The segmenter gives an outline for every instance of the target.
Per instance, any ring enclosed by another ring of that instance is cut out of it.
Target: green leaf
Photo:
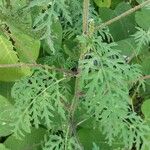
[[[0,62],[1,66],[3,64],[14,64],[19,63],[19,59],[17,55],[17,51],[16,53],[13,49],[12,43],[5,37],[1,35],[0,36]],[[30,73],[31,73],[29,68],[27,67],[21,67],[19,68],[3,68],[1,69],[0,67],[0,81],[13,81],[22,77],[23,76],[30,75]]]
[[[111,0],[94,0],[94,1],[98,7],[108,7],[108,9],[111,5]]]
[[[132,35],[135,31],[135,21],[134,14],[131,14],[131,15],[121,19],[119,21],[115,22],[110,25],[109,26],[110,32],[112,35],[115,41],[118,41],[129,37],[129,35]],[[100,8],[99,11],[100,17],[101,17],[103,21],[107,21],[113,18],[130,9],[131,9],[131,8],[130,4],[123,2],[119,4],[115,9],[116,10],[112,10],[107,8]]]
[[[142,67],[143,74],[148,75],[150,74],[150,65],[149,64],[150,60],[150,56],[148,56],[150,55],[143,57],[142,61],[143,59],[142,63],[140,63]]]
[[[149,126],[150,126],[150,110],[149,112],[150,108],[149,110],[150,106],[150,99],[146,99],[148,100],[145,100],[141,107],[142,112],[144,115],[145,119]],[[143,150],[149,150],[149,145],[146,145]],[[146,138],[149,142],[150,140],[150,133]]]
[[[8,138],[4,143],[4,145],[12,150],[21,150],[30,149],[37,150],[41,150],[41,146],[42,142],[44,139],[44,135],[46,134],[46,130],[42,128],[37,129],[33,128],[32,127],[32,132],[30,134],[26,134],[24,138],[20,140],[15,138],[12,134],[9,138],[8,136]]]
[[[13,107],[11,103],[4,97],[0,95],[0,137],[2,136],[6,136],[11,134],[12,132],[12,126],[11,128],[10,123],[14,122],[13,121],[11,117],[11,114],[13,110]]]
[[[150,27],[150,9],[141,9],[141,11],[136,12],[135,17],[136,23],[141,27],[146,30],[148,30]]]
[[[0,82],[0,95],[4,96],[5,97],[11,102],[12,102],[12,99],[10,93],[11,89],[13,85],[13,82]]]
[[[60,83],[59,82],[64,79],[57,80],[55,72],[51,73],[51,74],[47,71],[43,69],[35,69],[34,74],[30,77],[26,77],[15,83],[12,89],[12,97],[14,98],[15,102],[15,108],[14,113],[15,123],[13,124],[14,128],[13,132],[17,135],[16,136],[20,137],[24,134],[24,130],[26,132],[30,132],[30,128],[33,124],[37,129],[42,122],[46,127],[51,128],[54,124],[53,120],[59,116],[61,121],[67,120],[66,119],[66,110],[64,109],[63,102],[66,102],[67,100],[63,93],[64,89]]]
[[[141,69],[144,77],[144,75],[149,75],[150,73],[150,64],[149,66],[150,58],[150,54],[149,47],[144,47],[146,48],[143,48],[139,55],[137,59],[133,59],[133,62],[136,63],[137,63],[141,65]],[[144,92],[142,88],[141,87],[140,95],[146,99],[150,98],[150,79],[147,79],[145,83],[145,88]]]
[[[150,108],[149,110],[150,106],[150,99],[147,100],[143,102],[145,103],[143,103],[141,108],[142,112],[144,115],[146,120],[150,121]]]
[[[64,51],[70,58],[74,60],[78,60],[79,59],[80,51],[80,50],[77,46],[77,42],[73,39],[67,39],[69,40],[65,40],[63,43],[63,47]]]
[[[10,150],[8,149],[2,144],[0,144],[0,150]]]
[[[121,53],[126,56],[131,56],[133,54],[137,54],[136,47],[137,47],[136,44],[135,40],[132,38],[126,38],[128,39],[121,40],[117,42],[118,46],[117,44],[116,49],[121,50]]]
[[[2,17],[0,15],[0,19],[2,18],[6,24],[9,25],[13,26],[19,30],[33,37],[37,36],[33,33],[32,24],[32,20],[31,13],[27,13],[24,8],[26,7],[28,3],[27,0],[7,0],[10,1],[11,5],[9,9],[5,9],[3,6],[3,12]]]
[[[8,64],[10,64],[18,62],[19,58],[18,60],[17,54],[13,49],[13,47],[10,41],[7,40],[4,36],[0,35],[0,46],[1,44],[0,51],[0,55],[1,53],[0,58],[1,63],[5,63],[7,61]]]
[[[92,150],[100,150],[98,146],[94,143],[93,144]]]
[[[35,62],[39,55],[40,45],[40,41],[36,39],[35,39],[19,30],[16,28],[10,25],[9,27],[13,38],[15,47],[19,57],[19,60],[23,62],[29,62],[27,63],[33,62],[31,63]]]
[[[117,148],[121,150],[122,146],[123,148],[123,143],[121,141],[117,140],[114,142],[113,143],[112,147],[111,145],[110,147],[107,143],[107,140],[105,140],[105,136],[97,129],[87,128],[81,128],[77,133],[78,136],[80,141],[81,141],[81,143],[84,147],[85,150],[91,150],[93,146],[93,142],[94,143],[99,147],[100,147],[100,150],[113,150],[111,149],[115,150]]]
[[[52,34],[52,36],[51,34],[53,41],[54,47],[56,50],[60,49],[62,42],[62,31],[63,33],[62,28],[60,21],[58,19],[54,21],[53,22],[51,26]],[[51,54],[52,52],[52,51],[49,46],[47,42],[44,40],[42,44],[43,44],[43,48],[47,53]]]
[[[148,46],[144,46],[140,52],[138,52],[137,47],[137,45],[134,39],[135,38],[130,37],[132,38],[126,38],[128,39],[121,40],[117,42],[118,46],[117,44],[116,49],[121,50],[121,53],[126,57],[124,58],[128,61],[129,59],[131,63],[131,61],[134,63],[140,63],[141,65],[141,60],[145,60],[145,56],[149,56]],[[145,68],[144,66],[143,70],[144,72],[144,68]],[[147,66],[148,68],[148,65]]]

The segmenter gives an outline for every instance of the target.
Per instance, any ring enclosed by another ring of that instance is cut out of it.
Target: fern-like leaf
[[[139,150],[140,148],[140,144],[144,141],[148,131],[150,130],[149,127],[144,124],[144,121],[131,110],[131,106],[132,104],[129,95],[129,90],[132,86],[134,82],[138,80],[141,76],[141,71],[135,66],[130,66],[126,64],[123,58],[116,49],[112,48],[117,44],[114,43],[108,44],[101,42],[101,38],[97,37],[93,39],[92,48],[88,44],[89,51],[85,54],[91,58],[87,59],[82,59],[80,62],[80,69],[81,73],[80,80],[81,88],[85,94],[83,98],[83,104],[87,110],[87,112],[90,116],[94,116],[98,124],[99,121],[99,126],[102,130],[110,144],[112,143],[115,137],[120,137],[124,142],[126,148],[132,148],[132,144],[136,142],[136,148]]]
[[[67,141],[64,140],[66,139],[61,136],[55,134],[51,134],[50,136],[49,134],[49,139],[47,139],[49,140],[45,139],[45,144],[43,150],[55,150],[53,149],[58,150],[82,150],[80,146],[77,142],[75,138],[74,137],[70,137]]]
[[[146,31],[141,28],[137,27],[137,29],[138,31],[133,35],[137,44],[137,51],[140,52],[140,50],[141,50],[143,46],[148,45],[150,42],[150,29],[147,31]]]
[[[29,9],[35,6],[45,7],[47,9],[42,13],[40,13],[38,17],[35,20],[33,26],[35,27],[35,31],[39,31],[43,30],[44,32],[43,37],[42,35],[41,39],[45,39],[49,46],[53,53],[55,51],[53,44],[53,40],[52,33],[51,25],[52,27],[52,22],[57,20],[60,16],[59,14],[63,13],[62,14],[64,19],[66,19],[69,23],[73,22],[71,21],[70,12],[68,10],[68,6],[66,4],[66,0],[46,0],[42,1],[34,0],[29,4],[28,10]]]
[[[60,85],[60,83],[63,79],[58,80],[56,77],[56,73],[51,73],[45,70],[40,69],[36,69],[38,70],[35,70],[33,75],[30,77],[25,78],[15,83],[12,90],[12,97],[14,98],[15,102],[16,112],[15,110],[14,114],[16,121],[14,124],[14,132],[19,135],[23,136],[23,131],[30,132],[30,127],[33,125],[38,128],[41,123],[45,125],[49,128],[51,128],[53,124],[52,123],[53,118],[58,114],[64,121],[66,118],[65,110],[64,108],[64,104],[67,100],[66,97],[60,92],[64,89]]]

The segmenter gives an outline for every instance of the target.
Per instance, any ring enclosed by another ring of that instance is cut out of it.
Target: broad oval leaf
[[[150,60],[150,56],[148,55],[149,56],[144,56],[143,59],[144,60],[140,63],[142,67],[143,74],[148,75],[150,74],[150,65],[149,64]]]
[[[35,62],[39,55],[40,45],[40,41],[22,32],[14,27],[10,25],[9,27],[14,41],[15,48],[19,57],[19,60],[22,62],[26,62],[31,63]]]
[[[33,128],[32,129],[32,130],[30,134],[28,133],[27,135],[27,132],[24,138],[20,140],[16,138],[16,137],[12,135],[9,137],[8,138],[4,143],[4,145],[12,150],[26,150],[24,149],[28,150],[27,149],[37,150],[41,150],[41,144],[40,144],[44,139],[44,135],[46,134],[46,130],[42,128],[37,129]]]
[[[1,95],[8,99],[8,101],[12,102],[13,104],[13,101],[11,95],[11,89],[14,83],[15,82],[0,82],[0,95]]]
[[[136,12],[135,17],[136,23],[141,27],[146,30],[148,30],[150,27],[150,9],[143,9],[140,11]]]
[[[131,15],[121,19],[115,22],[110,25],[109,26],[110,32],[112,35],[115,41],[117,41],[127,38],[134,33],[135,33],[136,29],[135,31],[135,19],[134,14],[131,14]],[[100,17],[102,18],[103,22],[107,21],[117,16],[130,9],[131,9],[131,5],[127,3],[123,2],[116,6],[115,10],[110,9],[106,8],[100,8],[99,11]]]
[[[128,39],[121,40],[117,42],[118,46],[117,44],[116,49],[121,50],[121,53],[124,55],[129,57],[133,55],[132,54],[136,55],[137,54],[136,47],[137,47],[134,39],[132,38],[126,38]]]
[[[146,99],[148,100],[145,100],[141,107],[142,113],[143,113],[147,124],[150,126],[150,99]],[[145,150],[149,150],[149,145],[147,145],[142,149]],[[150,141],[150,134],[146,137],[147,141]]]
[[[123,148],[123,144],[121,140],[115,140],[112,145],[113,146],[109,146],[106,139],[105,140],[105,136],[97,129],[87,128],[81,128],[77,133],[79,139],[81,143],[84,147],[85,150],[91,150],[93,146],[93,143],[95,143],[99,148],[100,146],[100,150],[116,150],[114,149],[121,150]]]
[[[0,65],[7,64],[14,64],[19,63],[19,59],[17,55],[17,52],[14,51],[13,48],[12,44],[7,38],[2,35],[0,35]],[[31,71],[30,73],[30,68],[28,67],[18,67],[14,68],[0,68],[0,81],[13,81],[17,79],[22,77],[23,76],[30,75]]]
[[[0,35],[0,55],[1,53],[0,58],[0,62],[2,63],[6,63],[6,61],[9,65],[10,64],[18,62],[19,58],[18,60],[17,54],[13,49],[12,43],[8,40],[4,36]]]
[[[12,116],[11,118],[11,114],[13,110],[14,109],[12,104],[4,97],[0,95],[0,137],[2,136],[6,136],[11,134],[12,132],[12,126],[10,126],[10,123],[14,122],[13,121]]]
[[[145,103],[143,103],[141,108],[142,112],[144,115],[146,120],[150,122],[150,99],[147,100],[143,102]]]

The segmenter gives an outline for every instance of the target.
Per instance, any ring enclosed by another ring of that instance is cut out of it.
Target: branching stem
[[[105,22],[100,25],[96,27],[95,26],[95,31],[99,30],[109,25],[110,25],[115,22],[131,14],[145,6],[150,3],[150,0],[146,0],[146,1],[138,5],[133,8],[132,8],[129,10],[114,18]]]
[[[32,68],[36,67],[41,68],[45,68],[49,70],[53,70],[58,72],[65,73],[67,75],[74,76],[78,73],[76,72],[72,72],[74,71],[67,70],[63,68],[57,68],[46,65],[39,64],[33,63],[34,64],[26,63],[17,63],[15,64],[0,64],[0,69],[7,68],[12,68],[27,67],[34,67]]]
[[[83,3],[83,33],[86,37],[88,34],[88,24],[89,6],[90,2],[89,4],[89,0],[84,0]],[[76,109],[78,105],[79,95],[80,90],[79,87],[79,78],[77,75],[76,79],[75,88],[75,92],[73,101],[71,107],[71,114],[72,120],[74,123],[74,114]],[[80,58],[81,60],[84,52],[81,51],[80,57],[79,60],[80,62]],[[79,74],[80,70],[80,66],[78,66],[78,71],[77,71]]]
[[[69,114],[70,124],[69,122],[69,126],[71,127],[67,128],[67,133],[65,139],[66,141],[64,142],[67,143],[68,135],[69,137],[68,129],[71,129],[70,132],[70,133],[75,135],[76,134],[76,130],[75,132],[77,125],[74,125],[75,121],[74,118],[74,114],[78,105],[79,98],[78,94],[80,90],[79,87],[79,78],[80,77],[76,76],[75,88],[74,97],[71,104]],[[82,13],[83,19],[83,27],[82,32],[83,30],[83,35],[86,35],[84,36],[88,35],[88,24],[89,8],[89,0],[83,0],[83,15]],[[79,60],[79,62],[81,58],[82,60],[83,53],[82,49],[81,52]],[[77,70],[79,71],[77,71],[79,74],[80,70],[80,66],[78,66]],[[66,146],[67,147],[65,143],[65,149],[66,150]],[[73,126],[74,130],[73,128],[72,130],[72,124],[74,127]]]

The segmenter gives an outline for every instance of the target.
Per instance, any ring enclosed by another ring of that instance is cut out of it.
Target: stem
[[[79,94],[80,89],[79,88],[79,78],[80,77],[76,76],[75,87],[74,97],[71,104],[69,114],[69,118],[70,122],[68,127],[67,130],[65,140],[65,150],[68,150],[66,149],[67,147],[67,141],[69,134],[69,130],[71,129],[70,133],[76,134],[76,129],[77,125],[75,125],[75,128],[74,126],[72,130],[72,125],[74,125],[74,116],[77,106],[78,106]],[[87,36],[88,34],[88,24],[89,8],[89,0],[83,0],[83,30],[82,28],[83,35]],[[84,53],[81,49],[81,55],[80,53],[79,61],[81,60],[83,55],[84,55]],[[80,67],[79,65],[77,69],[78,75],[80,72]]]
[[[34,64],[26,63],[18,63],[14,64],[0,64],[0,69],[3,68],[1,69],[6,68],[12,68],[27,67],[34,67],[32,68],[36,67],[41,68],[45,68],[49,70],[55,70],[55,71],[64,73],[68,75],[74,76],[78,73],[76,72],[75,72],[61,68],[59,68],[51,67],[47,65],[38,64],[34,63],[36,64],[32,63]]]
[[[89,0],[84,0],[83,3],[83,34],[87,34],[88,30],[88,23],[89,9]]]
[[[89,8],[89,0],[84,0],[83,3],[83,27],[82,31],[83,29],[83,33],[86,37],[88,34],[88,22]],[[75,89],[75,93],[74,97],[71,107],[72,114],[71,112],[72,121],[74,120],[73,117],[74,119],[74,114],[76,109],[78,105],[79,93],[80,92],[79,87],[79,79],[80,78],[76,77]],[[84,53],[84,52],[81,51],[81,52],[80,56],[79,61],[81,60]],[[79,65],[77,71],[79,74],[80,70],[80,66]]]
[[[150,75],[148,75],[141,77],[140,80],[143,80],[150,79]]]
[[[67,146],[68,138],[69,134],[70,126],[68,125],[65,138],[65,150],[67,150]]]
[[[84,119],[79,122],[78,122],[76,126],[79,126],[80,125],[92,117],[93,117],[94,114],[90,116],[89,117]]]
[[[146,1],[138,5],[133,8],[132,8],[129,10],[114,18],[103,23],[95,28],[95,31],[99,30],[109,25],[110,25],[115,22],[131,14],[145,6],[150,3],[150,0],[146,0]]]

